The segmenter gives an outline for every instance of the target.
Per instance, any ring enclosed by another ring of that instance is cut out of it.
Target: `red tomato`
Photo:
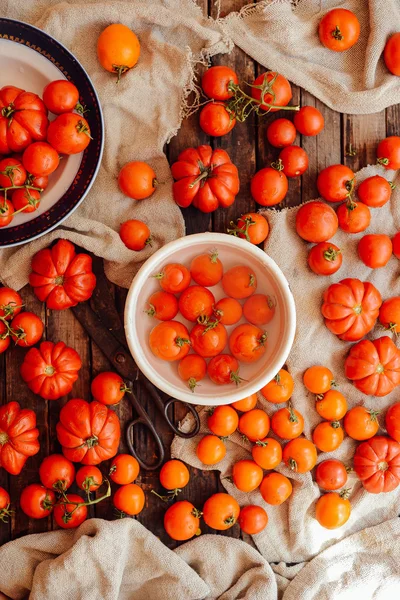
[[[79,488],[84,491],[88,492],[92,492],[97,490],[101,486],[103,482],[103,476],[100,470],[95,466],[83,466],[77,471],[76,478],[76,482]]]
[[[329,202],[340,202],[349,198],[354,187],[355,179],[355,173],[345,165],[338,164],[327,167],[320,172],[317,179],[317,185],[318,191],[322,198],[323,198]]]
[[[11,323],[11,327],[14,333],[11,334],[14,341],[17,345],[27,347],[36,344],[42,337],[44,329],[44,325],[41,319],[33,313],[29,312],[23,312],[14,317]]]
[[[11,341],[10,337],[9,332],[4,322],[0,321],[0,354],[1,354],[7,350],[10,345],[10,341]]]
[[[43,101],[49,111],[56,115],[67,112],[73,111],[77,106],[79,102],[79,92],[75,85],[71,82],[66,80],[57,80],[49,83],[43,90]]]
[[[113,458],[109,473],[110,479],[115,483],[119,485],[126,485],[134,482],[139,475],[140,467],[137,459],[129,454],[119,454]]]
[[[241,508],[239,516],[238,521],[240,527],[243,532],[249,535],[254,535],[264,530],[268,523],[268,516],[266,512],[262,507],[254,505],[248,505]]]
[[[189,333],[186,327],[178,321],[164,321],[154,327],[150,333],[149,340],[150,347],[154,355],[163,360],[168,361],[174,361],[179,360],[189,353],[192,334],[191,332],[189,341]]]
[[[23,301],[19,293],[12,289],[7,287],[0,287],[0,317],[9,320],[14,316],[21,312],[23,305]]]
[[[124,381],[117,373],[111,372],[101,372],[93,380],[91,384],[91,392],[94,399],[105,405],[114,405],[119,403],[125,395],[125,392],[131,392],[130,388],[126,386]]]
[[[225,135],[231,131],[236,124],[236,120],[233,114],[229,112],[223,102],[213,102],[205,105],[200,112],[199,122],[202,130],[209,136],[218,137]]]
[[[316,136],[323,130],[324,126],[324,118],[322,114],[319,110],[312,106],[303,106],[294,116],[294,124],[297,131],[303,135],[308,136]]]
[[[393,237],[392,242],[393,249],[393,253],[400,261],[400,232],[399,232]]]
[[[48,187],[48,176],[35,176],[31,174],[28,173],[28,175],[27,179],[25,183],[32,186],[37,187],[42,191]],[[22,161],[22,156],[21,159]]]
[[[235,299],[231,298],[223,298],[217,302],[214,308],[214,313],[219,322],[224,325],[232,325],[236,323],[241,319],[243,311],[241,304]]]
[[[198,382],[202,380],[205,376],[207,372],[207,364],[204,358],[198,355],[194,354],[189,354],[180,361],[178,367],[178,373],[181,379],[186,382],[191,391],[193,392]]]
[[[193,285],[184,290],[181,295],[178,302],[179,310],[183,317],[189,321],[195,322],[199,319],[204,321],[213,314],[213,309],[215,302],[215,298],[211,291],[204,287],[197,285]]]
[[[230,83],[237,85],[239,82],[237,74],[231,69],[225,66],[214,66],[206,70],[202,78],[201,85],[204,92],[208,97],[217,100],[229,100],[235,93],[228,88]]]
[[[242,299],[247,298],[253,294],[254,294],[257,288],[257,280],[255,272],[249,266],[236,265],[224,273],[222,280],[222,285],[225,293],[229,296],[236,299]]]
[[[267,336],[266,332],[254,325],[246,323],[236,327],[231,334],[229,340],[229,348],[234,357],[241,362],[248,363],[252,363],[257,361],[264,355],[266,348]]]
[[[366,230],[370,224],[371,218],[370,209],[364,203],[351,201],[351,202],[342,204],[338,207],[337,212],[339,227],[344,231],[351,233],[359,233]]]
[[[288,177],[296,177],[301,175],[307,170],[309,162],[308,157],[306,151],[298,146],[293,145],[285,147],[279,154],[279,159],[283,165],[283,173]]]
[[[113,499],[113,503],[116,509],[120,511],[124,515],[134,516],[138,514],[143,510],[145,502],[145,496],[143,490],[136,484],[132,483],[119,487],[115,493]]]
[[[386,414],[385,421],[387,432],[392,438],[398,442],[400,442],[400,402],[392,404],[389,408]]]
[[[78,114],[69,112],[57,116],[55,120],[50,123],[47,133],[47,140],[52,147],[60,154],[64,154],[69,155],[83,152],[87,147],[92,139],[89,125],[85,118]]]
[[[39,469],[39,475],[41,483],[45,488],[54,489],[57,491],[66,491],[71,486],[74,481],[75,475],[75,469],[73,463],[60,454],[53,454],[43,459]]]
[[[292,92],[290,84],[284,76],[275,72],[269,71],[258,76],[251,88],[251,94],[254,99],[260,102],[260,108],[266,111],[274,112],[287,105],[292,98]]]
[[[124,165],[118,175],[118,184],[122,193],[135,200],[142,200],[151,196],[155,191],[158,184],[155,173],[151,166],[144,162],[138,161],[133,161]]]
[[[215,384],[221,385],[233,383],[237,385],[243,380],[239,375],[239,368],[238,361],[233,357],[227,354],[221,354],[214,357],[209,361],[207,371],[210,378]]]
[[[12,202],[14,206],[15,211],[21,211],[19,212],[30,213],[36,211],[39,207],[41,198],[40,193],[36,190],[26,188],[24,189],[18,189],[13,192],[12,198]]]
[[[329,459],[318,464],[315,474],[315,479],[319,487],[325,490],[332,491],[340,489],[346,484],[348,476],[347,475],[347,470],[345,466],[341,461],[334,459]]]
[[[276,302],[275,298],[269,295],[259,294],[254,294],[245,301],[243,308],[244,317],[251,323],[255,325],[264,325],[268,323],[273,319],[275,312]]]
[[[308,265],[315,274],[327,276],[336,273],[340,268],[343,260],[341,250],[336,245],[329,242],[320,242],[320,243],[312,247],[308,256]]]
[[[377,149],[377,163],[384,166],[387,169],[391,169],[396,170],[400,168],[400,136],[389,136],[380,142]]]
[[[20,498],[20,505],[23,512],[29,517],[35,519],[39,519],[44,518],[50,515],[52,511],[56,501],[55,493],[51,490],[39,484],[31,484],[23,489]]]
[[[216,356],[222,352],[227,344],[228,338],[227,332],[224,326],[217,321],[205,325],[199,324],[194,326],[190,333],[190,341],[194,351],[201,356],[207,358]]]
[[[171,263],[164,266],[161,272],[153,276],[159,280],[160,285],[164,291],[174,294],[182,292],[190,285],[191,277],[189,270],[184,265],[177,263]]]
[[[27,173],[26,170],[19,159],[13,158],[5,158],[0,161],[0,187],[5,188],[24,185],[27,177]]]
[[[221,280],[223,273],[223,266],[218,256],[218,252],[214,250],[209,253],[202,254],[195,257],[192,261],[190,267],[190,273],[192,278],[199,286],[210,287],[214,286]]]
[[[400,75],[400,33],[394,33],[387,41],[384,50],[384,59],[386,66],[391,73],[398,76]]]
[[[20,152],[26,148],[34,141],[45,141],[48,124],[47,110],[43,102],[37,95],[30,92],[26,92],[13,86],[5,86],[0,91],[0,154],[8,154]]]
[[[178,313],[178,300],[173,294],[163,291],[157,291],[150,296],[147,303],[148,308],[144,311],[150,316],[154,316],[157,320],[166,321],[173,320]]]
[[[10,200],[5,200],[4,195],[0,193],[0,228],[7,226],[13,220],[14,216],[14,206]]]
[[[266,133],[267,139],[272,146],[279,148],[281,148],[292,145],[296,138],[296,129],[293,123],[287,119],[283,118],[274,120],[267,128]]]
[[[370,207],[376,208],[384,206],[390,199],[392,191],[392,185],[383,177],[379,175],[375,175],[364,180],[357,189],[357,194],[360,201]]]
[[[10,504],[10,497],[8,493],[4,488],[0,487],[0,521],[4,523],[8,523],[8,517],[10,517],[13,513],[13,512],[9,510]]]
[[[338,219],[334,210],[329,206],[323,202],[317,201],[313,201],[302,205],[299,209],[296,216],[296,231],[300,237],[309,242],[317,243],[329,240],[336,232],[338,228]]]
[[[54,519],[58,526],[64,529],[69,529],[77,527],[83,523],[86,520],[88,512],[87,507],[84,503],[85,501],[81,496],[73,494],[66,495],[67,504],[63,503],[64,499],[54,506]]]
[[[244,213],[238,220],[236,226],[232,221],[231,223],[232,229],[228,229],[227,232],[246,240],[256,245],[261,244],[267,238],[269,231],[269,225],[267,219],[259,213]]]
[[[384,267],[389,261],[392,255],[392,241],[387,235],[371,234],[362,237],[358,244],[358,255],[365,265],[374,269]]]
[[[335,8],[327,13],[320,22],[319,27],[319,37],[322,44],[326,47],[336,52],[342,52],[349,49],[358,41],[360,33],[360,24],[355,14],[349,10],[341,8]]]
[[[286,196],[288,189],[288,181],[286,176],[283,172],[271,167],[266,167],[257,172],[252,178],[250,188],[253,199],[259,204],[263,206],[272,206],[280,203]]]
[[[390,298],[383,302],[379,312],[379,320],[383,327],[391,331],[396,334],[400,332],[400,296]]]
[[[123,222],[120,228],[119,234],[122,241],[129,250],[138,251],[144,249],[147,245],[152,246],[152,240],[150,230],[146,224],[139,220],[134,219]]]
[[[25,151],[23,155],[23,165],[28,172],[35,176],[48,176],[56,170],[59,164],[60,159],[57,151],[49,144],[45,142],[37,142],[30,145]]]

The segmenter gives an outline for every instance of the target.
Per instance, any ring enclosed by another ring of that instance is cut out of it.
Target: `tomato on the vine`
[[[190,275],[197,285],[205,287],[211,287],[219,283],[223,275],[223,267],[222,263],[218,257],[218,252],[213,249],[210,253],[206,253],[196,256],[192,261],[190,267]]]
[[[191,277],[189,270],[183,265],[179,263],[169,263],[163,267],[161,271],[154,276],[159,282],[163,290],[172,294],[176,294],[182,292],[190,285]]]
[[[323,130],[324,126],[324,118],[321,112],[316,108],[312,106],[303,106],[294,116],[294,125],[298,132],[303,135],[308,136],[316,136]]]
[[[335,8],[324,15],[319,25],[319,37],[322,44],[329,49],[338,52],[342,52],[348,50],[358,41],[360,33],[360,23],[354,13],[349,10],[341,8]]]
[[[315,479],[319,487],[325,490],[332,491],[342,488],[346,483],[348,478],[346,466],[341,461],[334,459],[328,459],[318,464],[315,473]]]
[[[87,147],[92,139],[89,125],[85,118],[78,114],[69,112],[57,116],[55,120],[50,123],[47,133],[47,139],[50,145],[60,154],[72,155],[83,152]]]
[[[209,98],[222,101],[230,99],[233,95],[233,91],[229,90],[229,85],[231,82],[236,85],[239,83],[238,76],[231,68],[224,66],[213,66],[205,71],[202,78],[201,85],[204,92]]]
[[[264,530],[268,523],[268,516],[266,512],[262,507],[254,505],[247,505],[241,508],[238,520],[238,524],[243,532],[249,535],[254,535]]]
[[[49,516],[52,511],[56,501],[55,492],[39,484],[30,484],[22,490],[20,498],[20,505],[23,512],[29,517],[35,519],[40,519]]]
[[[20,160],[15,158],[10,157],[0,160],[0,187],[5,188],[15,186],[19,186],[24,185],[27,177],[27,172]]]
[[[48,176],[56,170],[59,164],[60,160],[58,152],[49,144],[45,142],[36,142],[32,144],[25,150],[22,158],[25,169],[34,176]]]
[[[266,134],[267,139],[272,146],[279,148],[281,148],[292,145],[296,138],[296,128],[294,124],[289,120],[284,118],[280,118],[275,120],[267,127]]]
[[[374,269],[384,267],[389,261],[392,255],[393,249],[392,242],[389,236],[382,234],[370,234],[362,237],[358,244],[358,254],[363,263],[367,266]]]
[[[122,223],[119,232],[120,237],[125,246],[129,249],[135,251],[143,250],[147,245],[152,246],[152,240],[150,230],[144,222],[135,219],[131,219]]]
[[[261,244],[268,237],[269,231],[269,224],[266,218],[262,214],[251,212],[242,215],[237,221],[236,226],[232,221],[230,225],[233,228],[226,231],[231,234],[237,236],[250,242],[256,245]]]
[[[135,200],[142,200],[151,196],[155,191],[158,184],[156,174],[150,165],[141,161],[131,161],[123,166],[118,175],[118,184],[122,193]]]
[[[241,362],[248,363],[252,363],[258,361],[264,354],[266,350],[267,333],[255,325],[247,323],[236,327],[231,334],[229,340],[229,348],[234,357]]]
[[[150,316],[162,321],[166,321],[173,320],[178,313],[178,300],[172,293],[161,290],[152,294],[147,301],[145,313]]]
[[[286,196],[288,189],[288,181],[286,176],[283,171],[272,167],[266,167],[258,171],[253,177],[252,176],[250,187],[252,197],[257,203],[263,206],[273,206],[280,203]]]
[[[19,293],[11,288],[7,287],[0,287],[0,317],[1,317],[7,320],[11,319],[19,313],[20,313],[23,307],[23,301]]]
[[[257,463],[252,460],[244,460],[237,461],[233,466],[232,471],[232,479],[235,486],[242,492],[251,492],[258,488],[263,478],[263,470]]]
[[[306,241],[314,243],[325,242],[335,235],[338,228],[338,219],[334,210],[324,202],[317,201],[313,201],[302,205],[299,209],[296,216],[296,230],[299,236]]]
[[[236,124],[236,118],[227,109],[226,105],[222,102],[210,102],[204,106],[200,112],[199,121],[201,129],[208,135],[214,137],[219,137],[225,135],[231,131]]]
[[[272,403],[277,404],[287,402],[292,395],[294,387],[294,382],[293,378],[287,370],[281,369],[273,379],[260,390],[261,393],[266,400]]]
[[[74,494],[69,494],[65,496],[67,503],[62,503],[66,501],[63,498],[55,504],[53,513],[54,519],[58,526],[64,529],[69,529],[77,527],[83,523],[86,519],[88,514],[88,510],[86,505],[84,505],[84,500],[81,496]]]
[[[226,493],[216,493],[209,498],[205,503],[203,509],[203,517],[206,524],[210,527],[217,530],[227,530],[235,524],[239,516],[240,510],[239,504],[237,502],[232,496]]]
[[[282,172],[289,178],[300,176],[307,170],[309,162],[307,152],[302,148],[296,145],[292,145],[284,148],[279,155],[279,159],[283,166]]]
[[[14,206],[10,200],[5,200],[4,195],[0,193],[0,228],[5,227],[10,224],[14,217]]]
[[[77,471],[76,476],[76,482],[79,488],[87,493],[95,491],[102,485],[103,481],[103,476],[99,468],[95,466],[83,466]]]
[[[35,212],[39,207],[41,199],[40,193],[39,191],[27,188],[19,189],[14,191],[12,197],[12,201],[15,211],[19,211],[27,213]]]
[[[197,385],[206,375],[207,371],[207,364],[204,358],[196,354],[189,354],[181,360],[178,365],[178,373],[181,379],[185,382],[193,393]]]
[[[45,488],[54,489],[57,491],[66,491],[71,486],[74,481],[75,475],[75,469],[73,463],[60,454],[53,454],[44,458],[39,469],[39,476],[41,482]]]
[[[117,373],[111,372],[100,372],[93,380],[91,384],[91,392],[93,397],[99,402],[105,405],[114,405],[119,403],[126,393],[132,391],[126,385],[122,378]]]
[[[250,267],[238,265],[233,267],[224,273],[222,280],[222,285],[225,293],[232,298],[239,299],[247,298],[253,294],[254,294],[257,288],[257,278],[255,272]]]
[[[349,198],[354,187],[355,175],[351,169],[344,165],[338,164],[336,165],[328,166],[319,173],[317,180],[317,187],[320,195],[329,202],[340,202]]]
[[[269,71],[262,74],[257,77],[251,87],[251,94],[254,99],[260,101],[260,109],[270,112],[274,112],[287,105],[292,98],[292,92],[290,83],[282,74]],[[261,89],[264,88],[265,92]]]
[[[186,319],[191,322],[204,321],[213,314],[213,309],[215,302],[215,297],[209,289],[199,285],[192,285],[185,289],[180,296],[178,303],[180,314]]]
[[[173,321],[164,321],[154,327],[150,333],[149,339],[150,347],[154,355],[163,360],[168,361],[174,361],[179,360],[189,353],[191,341],[192,333],[190,335],[190,340],[188,330],[181,322]]]
[[[44,325],[41,319],[33,313],[27,311],[16,315],[11,322],[11,327],[12,331],[11,335],[13,340],[17,345],[27,347],[36,344],[42,337],[44,329]]]
[[[334,244],[330,242],[321,242],[312,247],[308,255],[308,264],[312,271],[318,275],[328,276],[337,272],[340,268],[343,260],[341,250]]]
[[[6,351],[9,347],[11,342],[11,339],[7,328],[5,324],[1,321],[0,322],[0,354],[1,354]]]
[[[198,458],[203,464],[208,465],[213,465],[218,463],[225,457],[226,453],[226,447],[224,441],[219,437],[215,435],[205,435],[199,442],[196,448],[196,454]]]
[[[140,466],[136,458],[129,454],[119,454],[114,457],[111,463],[109,474],[110,479],[115,483],[119,485],[126,485],[134,482],[139,474]]]
[[[10,504],[10,496],[8,492],[2,487],[0,487],[0,521],[4,523],[8,523],[8,518],[12,515],[12,511],[9,510]]]
[[[56,115],[67,112],[70,112],[77,108],[79,101],[79,92],[76,86],[72,82],[65,80],[55,80],[46,85],[43,91],[43,101],[49,111]]]

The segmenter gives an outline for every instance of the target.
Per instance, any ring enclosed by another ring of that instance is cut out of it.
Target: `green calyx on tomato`
[[[107,488],[105,493],[101,496],[92,500],[89,499],[85,502],[76,502],[69,500],[63,491],[61,500],[56,503],[58,505],[64,506],[64,513],[62,516],[62,520],[65,524],[69,523],[73,516],[76,511],[81,507],[86,506],[90,506],[99,503],[104,500],[111,496],[111,487],[110,483],[108,479],[104,478],[102,483],[106,484]],[[70,511],[66,511],[66,505],[74,505],[75,507]]]

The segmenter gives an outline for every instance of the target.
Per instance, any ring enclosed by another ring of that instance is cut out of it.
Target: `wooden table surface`
[[[325,116],[325,129],[316,137],[298,137],[296,142],[308,152],[310,164],[308,171],[300,178],[290,180],[288,194],[281,206],[293,206],[318,196],[315,183],[318,172],[326,166],[343,162],[355,171],[375,161],[375,149],[378,141],[388,135],[398,134],[400,122],[400,104],[376,114],[366,115],[350,115],[337,113],[327,107],[303,89],[293,86],[293,104],[316,106]],[[270,147],[266,140],[265,133],[268,123],[282,115],[278,112],[259,118],[252,118],[242,124],[238,123],[231,133],[221,138],[209,139],[199,128],[197,114],[184,121],[178,135],[172,139],[166,151],[171,164],[184,148],[209,143],[214,147],[221,147],[227,150],[233,162],[239,169],[241,189],[234,205],[207,215],[191,208],[184,210],[187,234],[206,231],[225,232],[229,222],[247,211],[257,209],[249,190],[249,182],[255,172],[277,158],[278,150]],[[19,509],[19,496],[23,487],[38,480],[38,468],[44,456],[61,451],[54,432],[60,408],[67,400],[47,402],[31,393],[19,375],[19,370],[25,351],[18,347],[13,347],[0,357],[0,404],[15,400],[23,406],[35,410],[40,431],[41,452],[29,459],[20,476],[10,476],[0,467],[0,485],[9,490],[15,514],[7,525],[0,522],[0,544],[23,535],[46,531],[53,528],[52,518],[36,521],[31,520]],[[28,285],[22,291],[24,303],[44,320],[46,327],[45,338],[54,342],[62,340],[79,352],[84,366],[70,396],[90,400],[90,381],[98,373],[111,367],[95,344],[91,342],[71,311],[48,311],[35,297]],[[157,472],[141,472],[138,481],[146,495],[146,506],[137,519],[173,549],[177,544],[169,539],[163,528],[163,517],[166,507],[150,490],[161,491]],[[199,509],[211,494],[223,490],[217,471],[202,471],[191,468],[191,479],[181,498],[191,500]],[[211,63],[231,66],[238,74],[240,80],[251,81],[266,68],[256,63],[236,47],[229,55],[216,56]],[[139,399],[154,422],[167,448],[173,438],[159,413],[143,394]],[[154,454],[154,448],[145,431],[136,427],[136,446],[149,460]],[[89,515],[109,519],[114,518],[111,502],[106,501],[95,506]],[[129,402],[124,400],[116,409],[122,426],[133,417]],[[221,0],[222,16],[247,4],[249,0]],[[110,284],[116,305],[122,317],[126,291]],[[216,17],[214,3],[207,0],[197,0],[204,11]],[[240,537],[240,528],[236,525],[223,535]],[[346,156],[349,144],[357,151],[356,156]],[[120,452],[128,451],[122,438]],[[101,467],[104,473],[108,473],[108,465],[104,462]],[[209,530],[203,523],[203,534]],[[183,414],[176,414],[178,420]]]

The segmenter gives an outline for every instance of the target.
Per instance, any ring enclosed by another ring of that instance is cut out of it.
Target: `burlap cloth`
[[[0,15],[33,23],[48,32],[63,43],[76,55],[88,72],[99,94],[105,117],[105,151],[101,169],[94,185],[85,201],[57,230],[23,247],[0,251],[0,279],[17,290],[27,283],[32,255],[58,237],[64,237],[104,258],[107,277],[118,285],[128,287],[141,263],[153,252],[166,243],[185,234],[183,219],[172,198],[170,172],[162,147],[176,132],[183,118],[188,112],[188,95],[194,88],[195,65],[218,53],[228,52],[236,44],[266,68],[277,70],[336,110],[351,113],[368,113],[378,111],[400,100],[400,81],[388,72],[380,58],[388,35],[395,32],[400,18],[400,3],[396,0],[273,0],[250,4],[241,11],[216,20],[205,17],[193,0],[131,0],[127,2],[75,1],[60,3],[55,0],[0,0]],[[97,38],[102,29],[112,21],[128,24],[138,34],[141,44],[141,58],[135,70],[122,80],[117,89],[114,79],[99,66],[95,51]],[[321,14],[340,4],[355,11],[361,23],[360,41],[346,53],[333,53],[321,46],[316,33]],[[119,193],[116,177],[122,165],[134,159],[148,161],[154,168],[161,185],[150,199],[137,203]],[[137,254],[125,248],[118,235],[120,223],[129,218],[138,218],[147,221],[155,240],[154,246]]]

